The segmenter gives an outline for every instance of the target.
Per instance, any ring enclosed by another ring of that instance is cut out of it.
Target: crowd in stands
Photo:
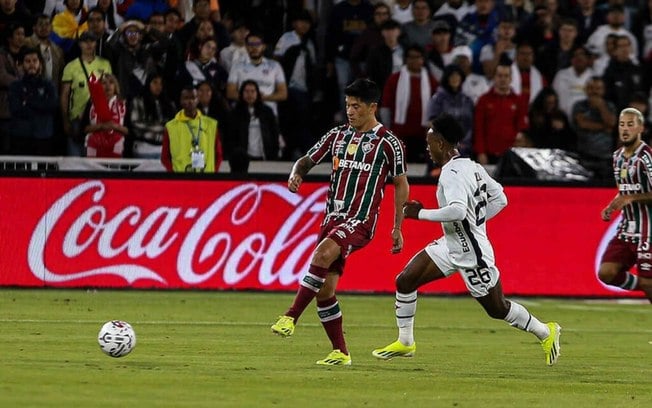
[[[650,125],[652,70],[652,0],[350,0],[330,1],[308,0],[265,1],[247,0],[0,0],[0,155],[114,157],[159,159],[171,171],[217,171],[222,160],[228,160],[233,172],[246,172],[251,160],[294,160],[307,152],[325,130],[346,120],[343,90],[354,78],[368,77],[381,86],[380,119],[404,142],[409,162],[426,163],[425,136],[429,121],[442,112],[451,113],[466,131],[459,150],[483,164],[496,164],[513,147],[559,148],[573,153],[600,178],[611,177],[611,154],[617,146],[617,112],[628,106],[639,108]],[[651,126],[647,126],[644,140],[649,143]]]

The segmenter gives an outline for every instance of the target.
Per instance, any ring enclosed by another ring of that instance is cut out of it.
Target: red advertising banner
[[[294,290],[309,264],[323,213],[327,189],[326,183],[305,182],[297,194],[290,193],[283,182],[122,179],[24,178],[2,177],[0,181],[0,285],[32,287],[96,287]],[[600,221],[600,211],[613,196],[613,189],[597,188],[506,187],[509,206],[487,224],[506,294],[570,296],[633,296],[629,293],[604,286],[596,279],[596,265],[615,224]],[[393,217],[393,188],[388,185],[375,238],[369,246],[349,256],[339,291],[394,292],[394,278],[414,253],[442,234],[439,223],[406,220],[403,229],[406,244],[402,253],[392,256],[390,234]],[[424,287],[423,293],[459,294],[467,292],[460,278],[454,277]],[[435,207],[435,185],[411,185],[411,198],[420,200],[428,207]]]

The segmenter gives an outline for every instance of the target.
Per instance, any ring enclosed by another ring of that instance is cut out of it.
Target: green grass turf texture
[[[535,337],[487,317],[478,304],[469,297],[419,297],[416,334],[418,349],[415,357],[379,362],[369,352],[396,339],[393,296],[340,295],[347,340],[353,360],[352,367],[324,367],[313,364],[328,353],[331,347],[316,316],[314,304],[309,306],[292,338],[284,339],[271,334],[269,327],[291,302],[293,295],[288,293],[73,290],[0,290],[0,407],[222,407],[519,407],[652,407],[652,329],[649,304],[547,299],[520,299],[541,320],[557,320],[562,326],[562,355],[556,367],[546,367],[543,353]],[[129,356],[116,359],[102,354],[96,339],[101,324],[115,318],[133,323],[139,344]]]

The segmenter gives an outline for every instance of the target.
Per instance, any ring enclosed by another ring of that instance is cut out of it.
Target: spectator
[[[256,82],[252,80],[244,80],[239,89],[239,99],[230,115],[229,123],[224,140],[225,149],[229,158],[232,173],[247,173],[250,160],[274,160],[278,157],[279,145],[279,129],[276,118],[272,110],[262,102],[261,95]]]
[[[393,5],[391,9],[391,18],[396,21],[400,24],[404,24],[413,21],[412,0],[395,0]]]
[[[559,101],[556,93],[552,88],[544,87],[534,100],[529,111],[529,124],[528,137],[533,147],[542,148],[555,148],[570,151],[575,151],[577,147],[576,135],[570,126],[568,119],[564,112],[559,107]]]
[[[496,164],[507,150],[524,138],[523,132],[527,127],[527,104],[511,89],[512,73],[511,62],[505,57],[496,68],[493,85],[489,91],[480,97],[476,105],[474,115],[474,150],[479,164]]]
[[[512,79],[511,86],[514,92],[520,95],[526,105],[531,104],[537,95],[547,84],[546,79],[542,76],[540,71],[534,66],[534,50],[531,44],[524,41],[517,45],[516,54],[516,58],[512,66]]]
[[[391,16],[389,7],[381,1],[374,5],[373,19],[371,23],[355,40],[352,46],[350,56],[350,60],[354,77],[362,77],[366,69],[365,62],[371,49],[383,43],[383,38],[381,34],[381,27],[383,23],[389,20]]]
[[[55,154],[54,143],[54,120],[57,110],[59,101],[55,84],[49,79],[43,77],[40,57],[38,49],[24,47],[19,55],[18,62],[22,67],[24,73],[23,77],[11,83],[9,87],[9,107],[12,119],[8,131],[11,142],[11,153],[18,155],[30,155],[49,156]]]
[[[462,70],[465,76],[465,79],[462,85],[462,92],[471,98],[475,105],[479,97],[489,91],[491,85],[489,80],[484,75],[480,75],[472,72],[472,66],[473,58],[471,49],[467,46],[456,46],[451,52],[449,56],[452,64],[458,65]]]
[[[399,71],[404,61],[404,50],[399,41],[401,33],[401,27],[399,23],[393,20],[387,20],[381,27],[381,34],[383,38],[383,44],[370,50],[366,63],[367,77],[377,84],[383,85],[391,74]]]
[[[643,89],[643,72],[639,64],[633,61],[631,57],[631,40],[628,36],[622,35],[617,38],[615,55],[610,61],[603,75],[605,90],[605,98],[614,103],[618,112],[628,106],[631,95],[640,90],[649,91],[649,89]]]
[[[52,26],[50,17],[46,15],[41,15],[36,18],[33,30],[33,35],[26,39],[25,43],[28,47],[37,49],[42,57],[43,65],[39,67],[41,69],[43,77],[53,82],[58,89],[61,79],[62,72],[65,64],[63,50],[53,42],[51,41],[50,36]]]
[[[603,76],[606,69],[611,60],[616,56],[617,45],[616,42],[619,36],[615,33],[611,33],[607,35],[605,41],[605,45],[606,53],[601,55],[599,53],[594,47],[587,46],[587,49],[591,52],[593,61],[592,68],[596,76]]]
[[[128,133],[128,128],[124,125],[126,114],[126,101],[120,96],[120,87],[117,78],[111,74],[104,74],[100,79],[104,93],[105,100],[98,100],[92,97],[92,103],[88,105],[87,112],[83,115],[82,126],[86,135],[86,157],[113,158],[118,158],[123,157],[125,141],[125,137]],[[111,116],[103,117],[102,111],[108,107],[107,114]],[[100,106],[105,104],[104,109]]]
[[[473,72],[477,73],[481,73],[482,69],[480,61],[480,52],[483,46],[492,42],[494,37],[494,33],[500,21],[500,16],[495,4],[495,0],[475,0],[475,11],[468,13],[458,24],[454,40],[456,45],[467,45],[471,48],[473,55],[472,61],[474,62],[473,68]]]
[[[605,179],[612,177],[611,159],[614,148],[614,128],[617,122],[617,111],[615,105],[604,98],[605,88],[603,80],[599,77],[593,77],[587,82],[586,91],[586,98],[575,103],[573,110],[572,122],[578,137],[578,152],[581,156],[583,166],[594,172],[596,178]]]
[[[274,112],[278,116],[277,102],[286,100],[288,95],[287,85],[282,66],[276,61],[264,57],[264,53],[266,46],[261,35],[251,32],[246,39],[247,50],[250,58],[251,63],[240,63],[234,66],[230,72],[228,78],[226,90],[226,95],[228,99],[235,101],[239,99],[238,89],[245,80],[252,79],[258,83],[262,99]]]
[[[426,50],[431,41],[433,31],[436,27],[435,23],[432,19],[432,12],[430,4],[427,0],[414,0],[412,6],[413,20],[407,23],[403,24],[402,29],[403,36],[401,40],[402,44],[405,48],[412,45],[417,45]]]
[[[605,23],[605,15],[604,11],[597,8],[596,6],[596,0],[577,0],[577,4],[571,12],[571,17],[575,19],[578,23],[578,42],[581,44],[585,44],[589,37],[597,28],[599,26]]]
[[[440,85],[437,90],[429,101],[427,107],[427,116],[430,120],[437,117],[443,113],[447,113],[451,115],[461,127],[464,132],[464,136],[458,145],[458,149],[464,157],[469,157],[472,153],[472,141],[473,119],[474,104],[471,98],[462,92],[462,86],[465,80],[465,75],[462,69],[458,65],[452,64],[445,68]]]
[[[518,42],[525,40],[529,42],[535,51],[537,51],[552,44],[554,40],[556,31],[556,26],[555,21],[559,18],[554,12],[557,3],[553,0],[535,6],[534,11],[528,20],[521,26],[517,32]],[[554,4],[553,8],[548,6]]]
[[[24,27],[31,27],[33,22],[29,12],[23,5],[17,5],[17,0],[4,0],[0,2],[0,44],[5,44],[9,31],[7,30],[10,25],[20,25]],[[31,32],[26,31],[25,35],[31,35]]]
[[[78,42],[81,52],[80,57],[68,63],[63,69],[60,100],[64,133],[67,138],[67,151],[69,156],[82,156],[84,152],[84,141],[85,135],[81,126],[81,119],[90,97],[87,81],[90,75],[93,74],[100,79],[103,74],[112,72],[109,61],[101,57],[96,56],[96,48],[97,37],[88,31],[79,36]]]
[[[129,110],[129,130],[127,142],[127,149],[132,157],[147,159],[160,159],[165,125],[176,114],[176,108],[165,92],[163,75],[159,73],[153,73],[148,75],[142,94],[135,97],[130,101]]]
[[[544,45],[541,49],[536,50],[535,61],[535,65],[541,72],[546,81],[550,83],[559,70],[570,67],[573,53],[577,44],[576,40],[578,33],[576,20],[569,18],[560,19],[560,24],[557,30],[557,35],[553,41]]]
[[[399,72],[392,74],[386,81],[382,97],[380,116],[382,123],[390,123],[390,130],[404,143],[406,152],[406,161],[411,162],[426,163],[426,154],[425,143],[428,123],[429,119],[426,111],[428,102],[436,89],[438,84],[436,80],[425,67],[425,51],[416,44],[406,49],[404,65]]]
[[[211,82],[207,81],[197,84],[198,102],[198,109],[203,114],[217,120],[218,122],[218,129],[221,131],[227,123],[231,107],[224,95],[221,91],[215,89]]]
[[[197,87],[199,83],[208,81],[214,89],[218,90],[222,94],[224,94],[228,77],[228,72],[217,62],[217,44],[214,38],[210,37],[205,39],[199,44],[199,55],[195,59],[185,61],[185,63],[180,69],[180,74],[179,83],[183,86],[192,85],[190,86]]]
[[[641,61],[648,60],[652,60],[652,0],[647,0],[643,6],[634,14],[631,28],[631,32],[636,36],[640,51],[639,60]]]
[[[191,60],[197,58],[199,54],[199,44],[205,40],[210,38],[215,40],[217,45],[218,43],[215,34],[214,27],[211,21],[207,20],[199,22],[197,30],[194,35],[189,42],[185,45],[184,54],[186,60]]]
[[[121,26],[124,21],[124,19],[118,12],[113,0],[97,0],[95,7],[100,10],[101,10],[104,16],[104,25],[108,33],[111,34],[117,30]],[[146,19],[143,19],[144,22]]]
[[[643,116],[644,120],[644,125],[642,137],[642,140],[648,144],[652,143],[652,122],[650,116],[650,103],[648,98],[645,93],[641,92],[637,92],[632,95],[628,107],[634,108],[641,112]]]
[[[312,22],[310,14],[306,10],[293,16],[293,23],[294,30],[284,33],[280,38],[273,53],[279,60],[283,68],[285,77],[288,82],[288,99],[280,104],[280,123],[285,143],[284,152],[284,157],[289,160],[295,160],[304,155],[314,142],[311,129],[312,123],[313,97],[317,88],[316,70],[317,72],[315,47],[308,35]]]
[[[490,43],[483,46],[479,56],[482,67],[482,71],[485,77],[492,78],[494,74],[495,67],[497,66],[502,55],[506,54],[510,59],[514,60],[516,55],[516,44],[514,41],[516,33],[516,23],[514,19],[506,15],[500,22],[495,33],[495,39]]]
[[[216,120],[204,115],[197,109],[198,101],[197,91],[191,87],[185,87],[181,92],[180,101],[181,109],[173,119],[166,123],[163,138],[161,161],[165,168],[170,172],[199,172],[213,173],[218,171],[222,161],[222,148]]]
[[[94,34],[97,39],[96,46],[96,55],[104,58],[110,61],[114,60],[108,43],[110,35],[106,29],[105,16],[104,12],[100,9],[95,7],[88,11],[87,19],[88,27],[88,31]],[[65,55],[67,62],[79,57],[80,53],[79,45],[76,42]]]
[[[502,12],[504,16],[508,15],[514,20],[517,27],[524,26],[531,17],[533,10],[533,6],[532,1],[528,0],[505,0],[502,8]]]
[[[331,77],[335,75],[338,87],[338,109],[335,115],[335,121],[344,121],[344,88],[353,81],[353,73],[349,58],[353,44],[358,36],[367,28],[373,17],[373,6],[366,0],[344,0],[332,7],[327,26],[325,56],[327,76]]]
[[[62,48],[67,57],[66,60],[69,61],[73,58],[67,54],[71,52],[77,38],[88,29],[86,9],[83,7],[82,0],[64,0],[65,10],[56,14],[52,20],[53,30],[52,38],[54,42]]]
[[[211,13],[209,0],[195,0],[193,3],[193,10],[194,14],[192,18],[184,24],[182,28],[178,30],[179,42],[185,46],[188,45],[197,32],[199,28],[200,23],[204,21],[210,22],[212,26],[214,35],[216,39],[219,48],[218,51],[228,46],[230,42],[229,35],[225,27],[219,21],[211,20],[210,15]]]
[[[245,39],[249,33],[249,27],[241,20],[235,22],[231,35],[231,44],[227,47],[223,48],[220,53],[220,62],[226,70],[228,72],[230,72],[231,68],[238,63],[246,63],[250,62],[245,43]]]
[[[638,62],[638,44],[635,36],[624,27],[625,17],[624,10],[621,5],[613,5],[609,7],[606,17],[606,24],[601,25],[591,34],[586,43],[587,46],[593,50],[600,56],[607,53],[606,46],[606,37],[610,34],[616,34],[620,36],[625,36],[630,40],[629,57],[633,61]]]
[[[434,22],[431,38],[430,49],[427,55],[427,67],[436,80],[440,81],[445,67],[449,62],[449,56],[451,49],[451,30],[449,24],[442,20]]]
[[[454,35],[457,29],[457,26],[462,19],[469,13],[475,11],[475,6],[471,4],[466,0],[447,0],[434,12],[434,21],[442,20],[447,22],[451,29],[451,39],[454,43]]]
[[[19,78],[18,63],[17,65],[20,50],[25,45],[25,31],[23,25],[16,23],[10,23],[6,28],[8,35],[5,40],[4,46],[0,50],[0,152],[8,152],[9,148],[9,144],[8,133],[6,132],[10,117],[10,113],[8,99],[8,92],[10,84]]]
[[[133,20],[128,20],[122,24],[111,38],[108,44],[111,46],[113,58],[112,64],[113,70],[117,78],[123,93],[128,100],[141,93],[145,81],[148,74],[154,70],[155,64],[150,51],[143,46],[143,37],[145,25],[139,21]]]
[[[571,66],[558,71],[553,80],[552,86],[558,96],[560,109],[565,113],[568,118],[572,118],[572,110],[575,103],[580,100],[586,98],[585,90],[587,81],[595,75],[591,67],[591,54],[584,46],[576,46],[573,51],[571,61]]]

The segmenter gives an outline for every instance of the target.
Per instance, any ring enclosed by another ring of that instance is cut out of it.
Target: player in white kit
[[[546,357],[547,366],[555,364],[560,353],[559,339],[561,328],[556,322],[542,323],[523,306],[504,297],[498,269],[495,265],[493,249],[486,233],[486,222],[500,212],[508,203],[501,185],[489,176],[481,165],[467,158],[461,158],[455,145],[464,137],[463,130],[451,115],[443,114],[433,120],[432,126],[427,135],[428,150],[432,161],[442,166],[437,193],[438,209],[424,209],[422,204],[412,200],[402,207],[406,218],[442,222],[444,236],[429,244],[412,258],[396,279],[396,319],[399,330],[399,339],[385,347],[374,350],[372,354],[377,358],[387,360],[396,357],[412,357],[416,350],[413,333],[418,288],[430,282],[450,276],[459,271],[470,293],[482,306],[490,317],[503,320],[517,328],[534,334],[540,341]]]

